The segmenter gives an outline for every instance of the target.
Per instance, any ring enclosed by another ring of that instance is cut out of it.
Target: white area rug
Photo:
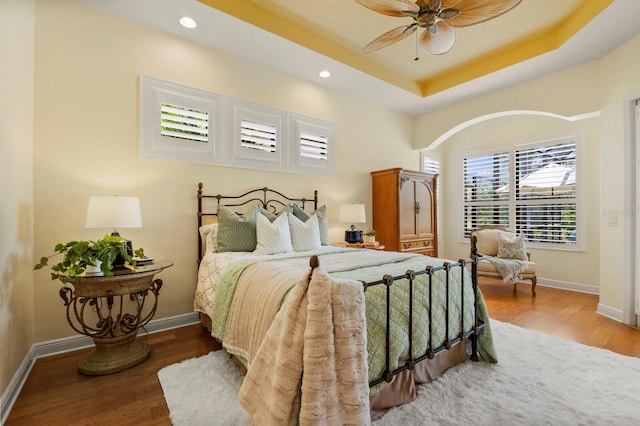
[[[375,424],[380,425],[595,425],[640,425],[640,359],[628,357],[492,320],[492,328],[499,360],[497,365],[468,362],[450,370],[440,379],[419,387],[419,398],[412,403],[393,409]],[[170,412],[172,422],[176,425],[244,425],[249,423],[237,400],[237,393],[243,377],[224,352],[220,351],[163,368],[158,374]]]

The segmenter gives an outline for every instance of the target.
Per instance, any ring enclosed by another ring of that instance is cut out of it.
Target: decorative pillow
[[[497,258],[515,259],[523,261],[528,261],[526,250],[525,241],[523,235],[516,236],[512,239],[500,231],[498,234],[498,249]]]
[[[218,252],[236,252],[240,251],[251,252],[255,250],[256,246],[256,220],[259,215],[259,205],[240,216],[231,209],[222,205],[218,207],[218,221],[217,244]]]
[[[317,249],[321,247],[318,216],[314,214],[305,222],[302,221],[291,213],[288,213],[289,224],[293,249],[295,252]]]
[[[282,214],[284,214],[291,213],[292,209],[290,205],[285,205],[281,210],[276,213],[272,211],[260,207],[260,212],[270,220],[270,222],[274,222],[276,218]]]
[[[292,252],[293,250],[287,214],[283,214],[277,217],[272,224],[265,215],[260,214],[257,218],[256,225],[256,231],[257,242],[254,254],[274,254],[288,252]]]
[[[299,219],[305,223],[312,215],[316,215],[318,218],[321,245],[329,245],[328,228],[328,223],[326,211],[326,206],[322,206],[312,213],[305,212],[299,205],[293,203],[292,207],[294,215]]]
[[[199,229],[202,242],[205,244],[205,253],[212,252],[217,252],[217,243],[218,223],[214,223],[212,224],[202,225]]]

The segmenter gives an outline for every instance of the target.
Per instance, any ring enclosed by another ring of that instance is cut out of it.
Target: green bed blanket
[[[365,293],[366,308],[368,361],[370,381],[377,378],[385,371],[386,295],[386,285],[377,285],[368,288]],[[409,280],[403,279],[395,282],[390,288],[392,300],[390,336],[390,366],[392,370],[403,364],[408,359],[409,347],[408,331],[409,315]],[[470,272],[464,268],[452,268],[449,274],[449,338],[454,339],[460,335],[461,320],[465,331],[472,329],[474,316],[473,305],[474,297]],[[397,276],[405,275],[407,270],[422,271],[428,266],[441,267],[446,260],[415,255],[379,265],[362,267],[330,274],[336,278],[371,282],[379,280],[386,274]],[[253,257],[237,261],[226,270],[218,284],[215,302],[215,316],[212,320],[212,335],[222,340],[229,311],[238,279],[245,269],[256,262],[264,261],[264,257]],[[417,358],[425,353],[429,339],[429,314],[428,303],[429,291],[428,274],[417,276],[414,282],[413,345],[413,357]],[[438,271],[433,275],[432,326],[432,349],[436,348],[446,342],[446,309],[447,291],[444,271]],[[492,363],[498,362],[493,343],[487,311],[481,292],[477,288],[477,316],[486,325],[479,334],[478,347],[481,360]],[[342,257],[357,250],[337,248],[333,250],[317,252],[321,265],[323,265],[323,255],[340,252]],[[299,254],[291,253],[272,256],[271,260],[283,260],[299,258]],[[465,274],[463,291],[460,282],[460,273]],[[463,298],[464,313],[459,309]]]

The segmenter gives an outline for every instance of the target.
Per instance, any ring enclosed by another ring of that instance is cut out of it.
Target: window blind
[[[272,125],[245,120],[241,120],[241,148],[254,149],[269,152],[276,152],[277,148],[277,127]]]
[[[481,226],[490,225],[509,226],[509,152],[500,152],[499,153],[468,157],[464,158],[464,195],[463,234],[465,238],[469,237],[471,231]]]
[[[207,111],[199,111],[180,106],[163,103],[161,106],[161,135],[176,138],[202,142],[208,142],[209,119]]]
[[[328,138],[325,136],[310,134],[312,133],[301,132],[299,141],[300,147],[300,155],[303,157],[324,160],[328,160]]]
[[[517,184],[515,188],[515,227],[518,233],[524,234],[530,242],[545,243],[576,244],[577,237],[576,232],[577,225],[576,212],[576,143],[572,141],[565,143],[539,146],[515,151],[515,174]]]

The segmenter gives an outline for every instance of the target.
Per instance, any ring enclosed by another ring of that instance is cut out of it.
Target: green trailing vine
[[[105,277],[113,277],[116,259],[124,259],[124,267],[134,270],[136,263],[128,250],[126,242],[119,236],[112,236],[107,234],[102,239],[94,241],[72,241],[65,243],[60,243],[55,246],[53,254],[41,258],[39,263],[34,266],[34,270],[40,269],[47,266],[50,258],[59,255],[63,255],[62,261],[51,266],[51,279],[66,283],[73,280],[77,281],[81,279],[88,266],[96,266],[100,263],[100,269]],[[140,258],[144,258],[144,249],[140,248],[134,251],[134,255]]]

